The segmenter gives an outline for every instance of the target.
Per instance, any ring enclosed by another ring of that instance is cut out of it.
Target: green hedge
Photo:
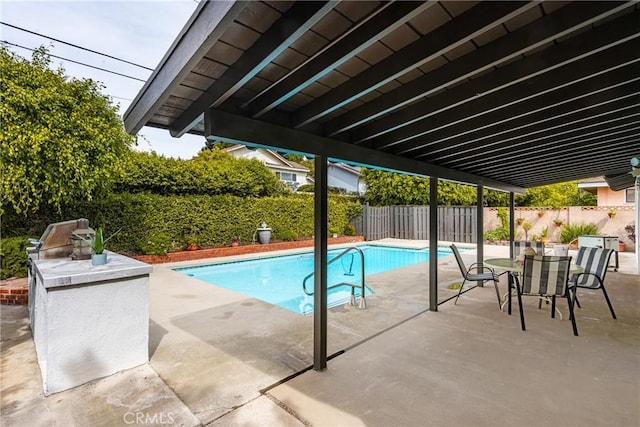
[[[257,197],[281,195],[285,192],[284,186],[266,165],[255,159],[236,158],[220,149],[203,151],[191,160],[167,158],[153,153],[131,152],[125,160],[124,171],[115,184],[115,193],[126,193],[148,192],[164,195],[222,195],[226,194],[244,197]]]
[[[30,234],[41,235],[48,223],[83,217],[88,218],[92,227],[103,226],[107,237],[117,232],[107,245],[107,249],[118,252],[132,253],[163,254],[169,251],[184,249],[189,241],[208,247],[229,246],[232,238],[239,237],[243,244],[252,242],[257,227],[264,221],[272,228],[272,239],[290,240],[294,238],[311,237],[314,232],[314,204],[312,195],[293,195],[273,197],[247,198],[226,195],[214,196],[165,196],[142,193],[124,193],[112,195],[98,201],[90,202],[81,201],[64,209],[64,216],[49,212],[40,217],[29,217],[30,224],[38,224],[39,229],[26,226],[25,219],[14,218],[14,229],[7,229],[7,220],[3,224],[3,230],[11,236],[29,229]],[[347,197],[329,196],[329,233],[347,234],[353,232],[350,220],[360,213],[361,206]]]
[[[5,279],[11,277],[27,277],[27,266],[26,249],[28,245],[28,240],[29,236],[21,236],[19,237],[12,237],[0,239],[0,279]]]

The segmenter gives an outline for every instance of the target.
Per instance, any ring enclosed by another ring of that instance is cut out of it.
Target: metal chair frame
[[[574,292],[574,301],[577,306],[581,308],[577,295],[577,288],[588,289],[602,289],[606,301],[613,319],[617,319],[616,315],[604,285],[604,281],[609,263],[614,250],[610,249],[587,247],[581,247],[578,253],[576,263],[586,269],[584,272],[574,275],[570,280],[576,287],[576,292]],[[580,284],[581,279],[590,277],[594,277],[596,282],[595,286]]]
[[[454,255],[463,276],[463,282],[461,286],[454,302],[454,306],[457,302],[467,281],[472,282],[482,283],[493,280],[498,302],[499,309],[501,309],[501,301],[498,286],[499,276],[492,268],[485,266],[481,263],[475,262],[467,268],[463,261],[458,249],[453,243],[450,247]],[[474,269],[478,273],[471,273]],[[488,270],[488,273],[483,271]]]

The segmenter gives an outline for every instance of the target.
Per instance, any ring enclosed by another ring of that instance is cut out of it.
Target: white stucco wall
[[[626,205],[630,206],[634,204],[634,201],[629,202],[625,202],[625,190],[615,191],[608,188],[597,188],[597,202],[598,206],[622,206]]]
[[[608,236],[617,236],[620,242],[626,243],[626,251],[633,251],[633,242],[628,238],[629,233],[625,230],[626,226],[634,224],[635,211],[632,206],[594,207],[567,207],[556,210],[547,209],[542,217],[538,217],[539,208],[531,207],[516,207],[515,212],[516,218],[522,218],[533,225],[527,236],[540,234],[545,226],[547,227],[549,239],[554,243],[560,240],[561,227],[567,224],[594,223],[597,227],[600,234]],[[501,224],[497,216],[497,208],[484,208],[483,223],[484,230],[494,229]],[[525,236],[522,226],[515,226],[516,240],[523,240]],[[559,227],[555,225],[553,220],[558,218],[565,222]],[[611,208],[616,211],[615,217],[609,219],[608,212]]]
[[[146,363],[148,359],[149,297],[149,274],[151,267],[123,256],[109,253],[113,263],[102,266],[91,266],[91,260],[73,261],[66,259],[41,260],[35,262],[36,280],[36,295],[30,295],[35,305],[31,320],[37,356],[42,375],[44,394],[47,395],[83,384],[89,381]]]
[[[364,184],[360,182],[358,175],[349,172],[335,165],[331,164],[328,167],[328,186],[342,188],[346,189],[349,192],[364,192],[365,188]]]
[[[294,183],[292,186],[296,188],[301,185],[307,184],[307,172],[300,170],[293,170],[279,159],[268,151],[263,149],[259,149],[251,150],[244,146],[243,147],[235,149],[229,152],[234,156],[249,159],[255,159],[263,163],[275,174],[276,172],[285,173],[292,173],[296,175],[295,181],[285,181],[280,179],[290,185]]]

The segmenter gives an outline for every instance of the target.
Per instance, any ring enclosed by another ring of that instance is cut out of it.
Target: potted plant
[[[184,240],[186,244],[186,250],[191,251],[193,251],[199,249],[198,237],[196,235],[190,234],[185,236]]]
[[[113,234],[107,238],[104,238],[104,233],[102,227],[98,227],[95,234],[91,235],[91,234],[86,237],[80,235],[73,232],[75,236],[81,239],[89,244],[92,250],[92,265],[103,265],[107,263],[107,254],[104,252],[106,248],[106,244],[117,232]]]
[[[613,209],[609,209],[608,213],[607,213],[609,218],[611,219],[615,217],[617,213],[617,211]]]
[[[546,226],[542,228],[540,236],[540,241],[545,245],[547,244],[549,240],[548,233],[548,226],[547,228]]]
[[[520,217],[516,218],[516,223],[518,226],[522,226],[524,222],[524,218]]]
[[[541,218],[545,215],[545,211],[546,210],[543,209],[539,210],[537,214],[539,218]]]
[[[271,230],[272,229],[267,226],[266,222],[263,221],[257,229],[258,239],[261,245],[262,244],[269,244],[271,237]]]
[[[562,225],[564,221],[565,220],[561,218],[557,218],[553,220],[554,224],[558,227],[562,226]]]
[[[528,233],[530,229],[531,231],[532,225],[529,221],[525,221],[522,226],[524,230],[525,234],[525,241],[529,240],[528,239]]]
[[[235,237],[231,239],[231,245],[232,247],[236,247],[240,245],[240,237]]]
[[[625,230],[628,234],[628,239],[633,243],[637,242],[636,241],[635,229],[635,225],[629,225],[625,227]]]

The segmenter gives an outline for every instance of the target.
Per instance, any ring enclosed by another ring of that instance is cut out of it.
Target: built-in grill
[[[29,258],[43,259],[52,258],[65,258],[70,256],[75,260],[91,258],[91,249],[89,243],[79,237],[81,236],[85,238],[95,233],[89,226],[89,221],[83,217],[79,219],[49,224],[39,240],[33,239],[28,240],[31,246],[26,250]]]

